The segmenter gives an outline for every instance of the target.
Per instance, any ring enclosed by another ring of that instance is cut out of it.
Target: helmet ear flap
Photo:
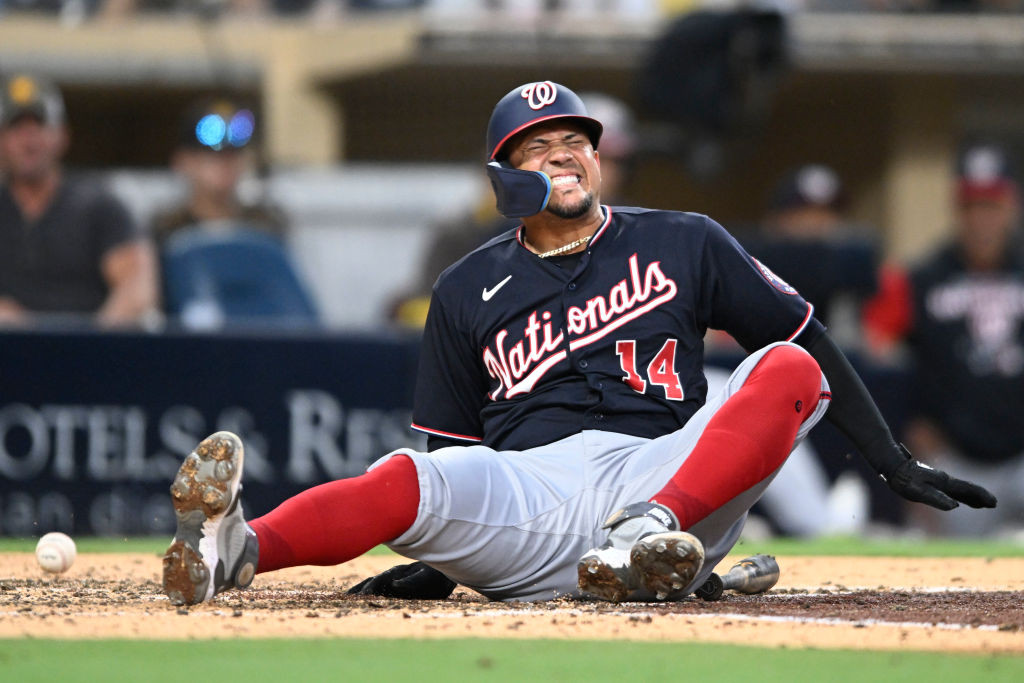
[[[550,198],[552,187],[550,176],[540,171],[517,170],[505,162],[492,161],[487,164],[486,168],[496,199],[498,212],[509,218],[518,218],[531,216],[539,213],[545,209]]]

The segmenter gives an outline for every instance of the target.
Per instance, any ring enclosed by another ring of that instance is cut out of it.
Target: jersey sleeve
[[[468,332],[460,330],[435,290],[431,299],[421,347],[414,398],[413,419],[412,428],[432,436],[465,444],[479,443],[483,436],[480,412],[485,402],[487,387],[480,384],[480,378],[486,374],[481,367],[481,361]]]
[[[775,341],[794,341],[803,334],[801,341],[805,342],[823,332],[824,328],[813,317],[813,306],[802,298],[795,289],[772,272],[768,266],[749,255],[721,225],[705,217],[708,227],[703,266],[704,285],[703,304],[707,307],[709,327],[729,332],[749,353]]]

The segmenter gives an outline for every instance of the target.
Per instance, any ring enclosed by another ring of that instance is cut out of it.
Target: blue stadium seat
[[[233,326],[244,325],[305,327],[319,325],[319,317],[312,299],[300,280],[283,244],[272,236],[242,227],[213,231],[197,227],[178,232],[167,241],[162,253],[164,306],[167,314],[178,317],[183,326],[198,329],[215,329],[229,324]]]

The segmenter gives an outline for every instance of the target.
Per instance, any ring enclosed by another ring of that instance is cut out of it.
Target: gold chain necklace
[[[562,246],[546,252],[538,254],[538,258],[546,258],[569,252],[570,251],[580,246],[588,243],[592,237],[592,235],[588,235]]]

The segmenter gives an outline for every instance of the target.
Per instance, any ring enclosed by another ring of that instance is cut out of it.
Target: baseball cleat
[[[704,559],[704,549],[701,541],[690,533],[679,531],[673,531],[642,537],[632,548],[630,552],[631,564],[642,586],[660,600],[665,600],[678,594],[692,582],[703,565]]]
[[[703,548],[699,540],[690,534],[678,531],[678,523],[673,513],[667,508],[657,503],[634,503],[614,513],[602,527],[612,529],[605,544],[586,553],[578,562],[578,587],[580,592],[613,602],[623,601],[634,591],[644,588],[662,599],[674,590],[662,591],[663,587],[681,583],[680,590],[690,583],[703,561]],[[648,538],[658,538],[657,544],[643,543]],[[695,568],[688,572],[687,568],[695,564]]]
[[[582,592],[607,601],[620,602],[640,586],[638,578],[634,572],[629,560],[629,552],[622,549],[608,547],[591,550],[578,563],[578,588]]]
[[[170,488],[177,521],[176,533],[163,558],[163,588],[171,603],[177,605],[200,603],[230,588],[247,588],[254,578],[258,556],[258,543],[256,535],[244,520],[240,498],[244,451],[240,438],[230,432],[222,431],[207,437],[185,458]]]

